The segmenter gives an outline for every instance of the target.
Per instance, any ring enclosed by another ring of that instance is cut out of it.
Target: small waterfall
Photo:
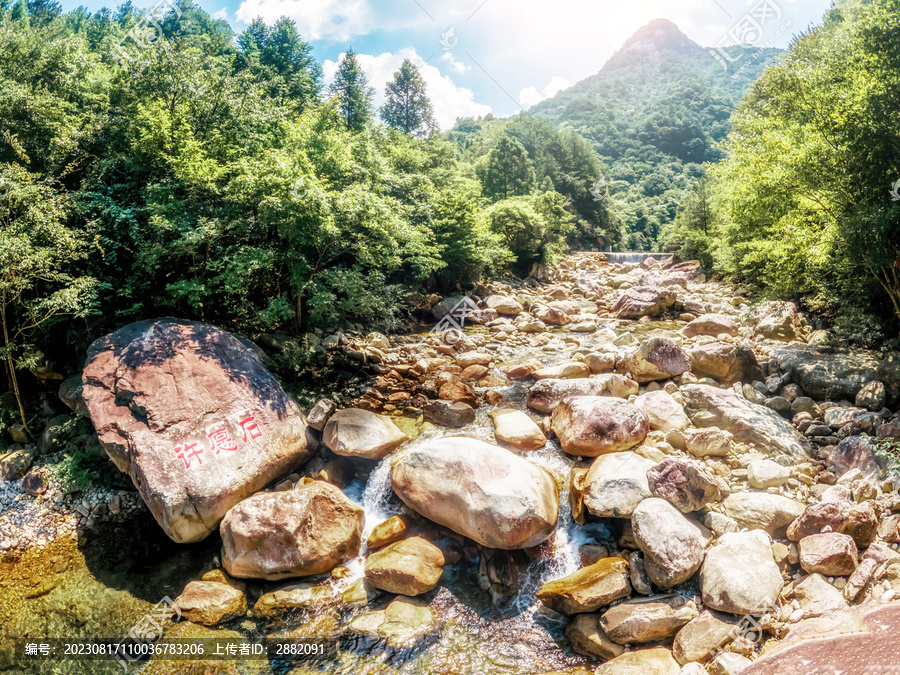
[[[665,261],[672,258],[672,254],[668,253],[629,252],[609,252],[605,254],[610,264],[619,264],[624,263],[639,264],[648,258],[653,258],[660,261]]]
[[[365,512],[366,521],[363,536],[364,541],[368,538],[375,526],[396,514],[397,510],[391,504],[393,493],[391,485],[391,456],[383,459],[370,474],[362,496],[362,506]]]

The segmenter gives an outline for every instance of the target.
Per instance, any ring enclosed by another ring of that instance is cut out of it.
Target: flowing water
[[[478,584],[478,559],[465,558],[447,569],[435,597],[427,596],[440,624],[440,631],[409,649],[392,649],[368,639],[348,637],[346,630],[328,639],[336,646],[332,654],[324,660],[300,662],[212,662],[198,670],[197,663],[168,661],[143,665],[143,672],[204,672],[373,674],[491,673],[517,675],[552,672],[576,672],[593,665],[572,652],[563,634],[565,619],[543,610],[534,595],[542,583],[575,572],[580,566],[579,548],[585,543],[611,543],[617,535],[599,522],[577,527],[573,521],[568,498],[568,478],[572,467],[589,465],[564,454],[554,440],[543,448],[523,456],[552,472],[560,487],[560,510],[555,536],[540,556],[527,560],[518,578],[518,588],[510,601],[496,606]],[[162,596],[176,597],[187,582],[216,566],[220,543],[215,536],[200,544],[182,547],[168,541],[147,513],[134,527],[93,533],[86,541],[56,543],[43,552],[32,551],[0,562],[0,585],[6,598],[0,601],[0,620],[6,636],[121,638]],[[403,505],[391,491],[389,456],[345,488],[346,494],[365,509],[365,539],[377,524],[400,512]],[[499,341],[487,344],[501,365],[536,358],[548,365],[568,359],[575,345],[565,340],[574,334],[553,330],[543,346],[509,346]],[[333,609],[289,615],[276,624],[245,617],[226,626],[237,635],[257,639],[278,631],[307,631],[301,634],[323,636],[311,630],[336,613]],[[7,641],[0,652],[0,672],[14,664],[19,672],[102,673],[123,672],[119,666],[105,662],[30,663],[11,658]],[[423,425],[411,445],[446,436],[466,436],[494,442],[489,406],[481,405],[474,423],[460,430]],[[641,335],[656,331],[665,334],[677,328],[674,323],[601,321],[620,337],[630,331]],[[494,388],[504,395],[504,406],[525,410],[526,383]],[[349,576],[329,582],[342,591],[363,575],[363,556],[348,564]],[[251,583],[247,587],[248,603],[281,584]],[[591,335],[578,335],[583,349],[605,339]],[[363,610],[383,608],[391,598],[385,597]],[[482,327],[470,327],[466,333],[490,336]],[[351,616],[345,613],[334,622],[346,624]],[[7,587],[25,588],[13,598]]]
[[[624,263],[639,264],[648,258],[653,258],[657,260],[664,261],[672,258],[672,254],[662,253],[634,252],[605,252],[606,256],[610,264],[620,264]]]

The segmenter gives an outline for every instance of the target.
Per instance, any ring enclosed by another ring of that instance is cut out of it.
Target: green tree
[[[438,128],[434,119],[432,104],[426,94],[426,85],[418,69],[410,59],[404,59],[399,70],[394,73],[393,80],[386,85],[385,92],[386,100],[380,111],[381,118],[388,126],[419,137],[425,137],[435,132]]]
[[[350,48],[340,61],[337,72],[330,88],[330,93],[338,98],[338,107],[345,121],[347,129],[353,131],[360,131],[365,128],[371,117],[374,89],[368,86],[366,78],[358,62],[355,52]]]
[[[525,148],[520,141],[508,134],[504,134],[487,154],[480,159],[476,166],[476,172],[482,184],[484,196],[493,201],[527,195],[533,189],[535,182],[535,172],[531,161]]]

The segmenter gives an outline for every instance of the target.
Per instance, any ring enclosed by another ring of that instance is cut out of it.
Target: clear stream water
[[[478,587],[478,559],[465,559],[447,568],[438,591],[426,596],[439,621],[440,632],[409,649],[394,650],[369,639],[349,637],[346,631],[335,643],[336,649],[325,659],[288,663],[270,661],[220,662],[160,661],[142,665],[142,673],[319,673],[338,675],[491,673],[521,675],[551,672],[574,672],[596,664],[573,653],[563,635],[565,619],[542,610],[534,595],[541,584],[579,569],[579,546],[591,542],[611,544],[616,534],[599,522],[582,527],[573,523],[568,498],[568,479],[572,466],[588,466],[562,453],[555,441],[550,441],[543,449],[522,455],[550,471],[560,484],[560,509],[554,544],[542,559],[528,559],[515,596],[505,607],[493,607],[489,594]],[[220,542],[216,536],[195,545],[177,545],[168,540],[147,512],[129,526],[107,525],[76,541],[65,540],[0,561],[0,672],[55,673],[123,673],[122,667],[110,661],[37,661],[20,658],[10,637],[121,638],[163,595],[174,599],[188,582],[217,566]],[[344,489],[347,495],[366,509],[365,539],[377,524],[400,511],[401,504],[390,489],[390,456]],[[548,333],[552,340],[541,348],[490,343],[501,365],[533,358],[550,365],[569,358],[576,347],[561,338],[575,335],[587,349],[598,339],[557,329]],[[296,613],[275,624],[245,617],[223,627],[233,634],[255,639],[284,630],[311,630],[335,610]],[[494,442],[489,405],[478,408],[476,422],[462,429],[447,429],[425,425],[412,444],[446,436],[466,436]],[[600,321],[619,333],[675,330],[679,324]],[[525,410],[526,383],[497,388],[504,396],[503,406]],[[350,576],[330,582],[343,589],[363,575],[363,557],[349,563]],[[248,583],[248,605],[252,606],[258,596],[288,582],[258,583]],[[371,608],[384,607],[391,597],[381,597]],[[466,332],[490,335],[483,328],[469,328]],[[345,625],[353,614],[334,617]]]

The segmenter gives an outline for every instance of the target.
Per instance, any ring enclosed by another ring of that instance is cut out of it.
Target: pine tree
[[[409,59],[405,59],[398,71],[394,73],[394,78],[385,88],[386,101],[380,112],[381,118],[388,126],[419,137],[425,137],[436,131],[437,127],[433,114],[433,107],[426,94],[426,85],[417,68]]]
[[[330,88],[331,93],[339,98],[339,109],[350,131],[362,131],[371,117],[374,89],[369,87],[364,73],[359,65],[355,52],[350,48],[341,60],[334,80]]]

